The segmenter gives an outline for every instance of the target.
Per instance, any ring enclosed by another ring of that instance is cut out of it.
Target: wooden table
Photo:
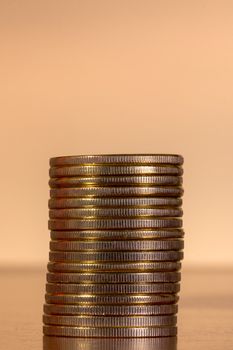
[[[209,270],[200,268],[195,270],[189,269],[182,269],[182,289],[180,295],[178,326],[178,344],[177,349],[182,350],[233,350],[233,271],[229,269],[220,270],[213,268]],[[20,270],[14,269],[1,271],[1,302],[0,325],[0,350],[42,350],[42,317],[44,297],[45,275],[47,271],[29,270]],[[64,345],[66,338],[61,338],[59,344],[50,344],[46,349],[67,350],[91,350],[96,349],[107,350],[147,350],[151,349],[163,350],[176,348],[175,339],[169,340],[170,344],[159,343],[156,339],[144,339],[105,341],[83,339],[71,340]]]

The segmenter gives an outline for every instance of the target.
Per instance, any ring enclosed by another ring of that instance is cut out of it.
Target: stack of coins
[[[57,157],[50,159],[50,173],[49,228],[51,232],[50,249],[43,320],[45,335],[80,337],[156,337],[176,335],[178,293],[180,288],[180,269],[183,256],[182,201],[182,171],[183,158],[178,155],[134,154],[132,155],[105,155]]]

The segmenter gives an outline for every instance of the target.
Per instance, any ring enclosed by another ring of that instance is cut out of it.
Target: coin
[[[88,316],[84,315],[80,316],[72,315],[49,315],[43,314],[43,320],[44,324],[69,326],[82,327],[142,327],[165,326],[172,326],[176,325],[177,319],[176,315],[160,315],[152,316],[154,315],[144,316],[130,316],[132,315],[124,316]]]
[[[183,257],[183,251],[150,251],[142,252],[144,251],[138,252],[120,252],[114,251],[112,252],[50,252],[49,255],[50,261],[59,262],[70,262],[68,261],[77,262],[86,262],[109,261],[113,262],[115,261],[119,262],[148,261],[180,261]]]
[[[159,229],[153,230],[149,229],[145,230],[139,229],[133,230],[89,230],[67,231],[51,231],[51,239],[56,240],[107,240],[111,239],[116,240],[131,240],[135,239],[139,240],[148,239],[160,239],[177,238],[181,238],[185,235],[182,229]]]
[[[113,175],[150,175],[148,174],[155,175],[177,175],[179,176],[183,174],[183,171],[181,167],[174,165],[129,165],[131,166],[123,165],[84,165],[80,166],[72,166],[50,167],[49,174],[51,178],[63,177],[84,176],[95,176],[106,175],[104,176]]]
[[[178,311],[178,304],[153,305],[90,305],[73,305],[67,304],[69,305],[51,304],[44,304],[44,314],[69,315],[159,315],[163,314],[165,315],[172,314],[176,314]]]
[[[48,304],[89,304],[103,305],[110,304],[122,305],[133,304],[176,304],[179,298],[176,294],[155,294],[149,295],[129,295],[131,294],[125,295],[98,295],[90,294],[92,295],[68,294],[56,294],[54,295],[46,294],[45,299]]]
[[[136,187],[134,186],[129,187],[86,187],[66,188],[50,189],[50,196],[53,198],[59,198],[63,197],[67,198],[91,196],[94,197],[112,197],[129,196],[127,197],[136,196],[162,196],[181,197],[183,194],[183,189],[180,187],[170,186],[164,187],[166,186],[140,186]]]
[[[180,281],[180,277],[181,277],[179,272],[149,272],[143,273],[145,272],[133,273],[135,274],[125,272],[119,273],[121,272],[115,273],[105,272],[101,273],[100,271],[95,273],[47,273],[47,281],[53,283],[90,283],[88,282],[97,283],[140,283],[163,282],[176,282]]]
[[[119,176],[105,176],[75,177],[71,177],[53,178],[49,180],[49,186],[52,188],[57,188],[87,186],[94,186],[98,185],[103,186],[119,186],[144,185],[174,185],[178,186],[182,185],[182,177],[176,176],[160,176],[162,175],[156,176],[151,175],[149,176],[133,176],[135,175],[127,176],[123,176],[117,175]]]
[[[124,338],[120,337],[114,338],[103,338],[72,337],[52,336],[48,336],[44,335],[43,340],[43,350],[108,350],[169,350],[177,350],[177,336],[161,337],[146,337],[136,338],[138,337]]]
[[[108,272],[115,271],[129,271],[133,272],[140,271],[171,271],[180,270],[181,266],[181,262],[161,262],[127,263],[55,263],[49,262],[47,266],[49,272],[74,272],[97,271],[104,271]]]
[[[134,218],[130,219],[126,218],[121,219],[78,219],[74,220],[70,219],[66,220],[58,219],[50,219],[48,225],[49,229],[54,230],[92,229],[115,229],[120,228],[124,229],[131,228],[178,228],[182,227],[182,219],[172,218],[153,219],[145,218]]]
[[[43,331],[45,335],[61,336],[74,337],[152,337],[171,336],[175,336],[177,333],[177,327],[134,327],[136,328],[130,327],[126,328],[120,327],[106,327],[102,328],[100,327],[96,328],[86,327],[85,328],[81,327],[74,327],[54,326],[48,325],[43,327]]]
[[[64,219],[77,218],[77,219],[84,218],[97,218],[103,217],[108,218],[115,217],[120,218],[141,217],[181,217],[183,213],[181,209],[177,208],[117,208],[76,208],[74,209],[54,209],[49,211],[49,217],[52,219],[60,218]]]
[[[59,284],[46,283],[46,291],[49,293],[53,293],[57,294],[59,293],[76,294],[74,293],[83,294],[123,294],[149,294],[162,293],[167,294],[172,293],[176,293],[180,291],[180,285],[177,283],[160,283],[138,284],[63,284],[57,283]],[[52,301],[47,300],[48,304]]]
[[[101,294],[143,294],[160,293],[164,294],[177,293],[180,291],[180,287],[179,283],[160,283],[138,284],[90,284],[92,283],[84,284],[62,284],[58,283],[58,284],[46,283],[46,293],[65,294],[63,293],[70,294],[92,294],[96,295]],[[51,299],[46,299],[47,303],[52,303]],[[61,303],[59,298],[57,303]],[[53,294],[53,299],[59,295],[54,296]],[[62,297],[62,294],[58,297]]]
[[[183,165],[183,158],[181,155],[165,154],[107,154],[105,155],[82,155],[68,156],[56,157],[50,158],[50,166],[78,165],[93,164],[172,164]]]
[[[131,251],[145,250],[143,251],[152,250],[179,250],[183,249],[184,245],[183,240],[147,240],[132,241],[134,240],[126,241],[128,240],[120,241],[121,240],[115,241],[87,241],[50,241],[50,251],[79,251],[92,250],[99,251],[97,250],[104,251],[121,251],[126,250]]]
[[[143,197],[139,198],[135,197],[115,198],[102,198],[85,197],[81,198],[51,198],[49,201],[49,209],[64,208],[73,208],[82,207],[80,208],[89,207],[122,207],[157,207],[155,206],[162,207],[178,207],[182,205],[182,198],[166,197]]]

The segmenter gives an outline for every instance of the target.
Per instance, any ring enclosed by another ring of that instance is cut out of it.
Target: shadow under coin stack
[[[183,157],[176,155],[136,154],[131,155],[104,155],[57,157],[50,160],[50,174],[49,227],[51,231],[50,254],[48,269],[43,320],[45,335],[75,337],[159,337],[176,335],[178,293],[180,288],[180,269],[183,256],[182,203],[182,171]]]

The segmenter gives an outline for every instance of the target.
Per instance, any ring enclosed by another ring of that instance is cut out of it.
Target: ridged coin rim
[[[51,283],[46,283],[46,292],[51,295],[58,294],[88,294],[93,295],[112,294],[116,295],[120,294],[139,294],[143,295],[152,294],[162,294],[167,295],[177,293],[180,291],[180,283],[160,283],[138,284],[77,284],[65,284],[57,283],[59,284]],[[49,301],[46,302],[50,303]]]
[[[76,305],[44,304],[43,310],[45,314],[66,315],[109,315],[107,316],[114,315],[157,315],[176,314],[178,311],[178,304],[153,305],[133,305],[135,304],[127,305],[82,305]]]
[[[143,218],[134,218],[130,219],[126,218],[118,219],[101,219],[97,218],[97,219],[66,219],[50,219],[48,223],[48,228],[51,230],[62,230],[85,229],[117,229],[121,228],[125,229],[132,228],[182,228],[182,219],[174,218],[163,218],[159,219]]]
[[[50,189],[50,198],[65,198],[86,197],[90,196],[95,197],[116,197],[125,196],[129,197],[136,196],[153,196],[182,197],[184,192],[183,188],[176,186],[145,186],[131,187],[127,186],[123,187],[99,187],[83,187]]]
[[[50,235],[52,240],[107,240],[111,239],[118,240],[134,240],[155,239],[163,239],[184,238],[184,231],[181,229],[158,229],[154,230],[150,229],[145,230],[141,229],[127,230],[120,230],[84,230],[72,231],[74,230],[59,231],[51,230]]]
[[[121,251],[130,251],[151,250],[149,251],[156,250],[180,250],[184,248],[184,240],[141,240],[137,241],[133,240],[126,241],[128,240],[120,241],[121,240],[114,241],[84,241],[61,241],[50,241],[50,251],[86,251],[90,250],[101,251],[114,251],[112,250]]]
[[[174,175],[162,176],[164,175],[154,176],[153,175],[147,176],[142,175],[140,176],[128,175],[123,176],[120,175],[116,176],[88,176],[90,177],[81,176],[54,178],[49,179],[49,186],[52,188],[69,188],[83,186],[136,186],[140,185],[155,186],[153,185],[161,186],[168,185],[177,186],[181,186],[183,182],[182,177]]]
[[[183,213],[182,209],[178,208],[118,208],[74,208],[72,209],[49,209],[49,215],[50,219],[69,219],[92,218],[119,218],[144,217],[182,217]]]
[[[76,165],[72,166],[50,167],[49,172],[50,178],[68,177],[81,176],[98,176],[131,175],[176,175],[180,176],[183,174],[183,170],[180,166],[174,165]]]
[[[73,327],[51,326],[43,326],[43,333],[46,335],[60,336],[75,337],[148,337],[175,336],[177,333],[177,327],[141,327],[135,328],[131,327],[127,328],[113,327],[109,328],[109,327],[104,328],[98,327],[100,328],[83,328]]]
[[[162,294],[140,295],[92,295],[70,294],[58,294],[52,295],[46,294],[45,299],[46,303],[53,304],[65,304],[70,305],[68,304],[75,305],[73,304],[82,305],[125,305],[136,304],[140,305],[151,304],[156,304],[160,305],[169,304],[175,304],[179,301],[179,296],[171,293],[172,294]]]
[[[73,272],[104,271],[125,271],[125,272],[129,271],[133,272],[148,271],[177,271],[181,269],[181,262],[156,262],[134,263],[54,263],[50,262],[46,265],[49,272]]]
[[[170,208],[179,207],[182,205],[182,198],[168,197],[137,197],[109,198],[107,197],[103,198],[83,197],[78,198],[53,198],[49,199],[49,203],[48,204],[50,209],[71,208],[78,208],[91,207],[95,208],[100,207],[108,207],[106,208],[113,207],[172,207]]]
[[[136,272],[132,274],[131,272],[123,272],[113,273],[109,272],[81,273],[75,272],[77,273],[53,273],[47,272],[47,282],[52,283],[90,283],[88,282],[95,283],[150,283],[173,282],[179,282],[181,278],[180,272]]]
[[[49,325],[75,326],[76,327],[143,327],[166,326],[175,326],[177,322],[177,315],[151,315],[147,316],[143,315],[135,316],[127,315],[129,316],[90,316],[84,315],[80,316],[76,315],[51,315],[43,314],[43,323]]]
[[[183,156],[176,154],[104,154],[102,155],[78,155],[64,156],[54,157],[50,158],[49,162],[50,166],[76,165],[91,164],[136,164],[173,164],[182,165],[184,161]]]
[[[127,252],[129,251],[121,252],[115,252],[117,251],[109,252],[56,252],[52,251],[54,252],[49,252],[49,260],[56,262],[66,262],[70,261],[75,262],[83,261],[88,262],[107,261],[116,262],[129,261],[127,262],[142,261],[179,261],[183,259],[183,251],[155,251]]]

